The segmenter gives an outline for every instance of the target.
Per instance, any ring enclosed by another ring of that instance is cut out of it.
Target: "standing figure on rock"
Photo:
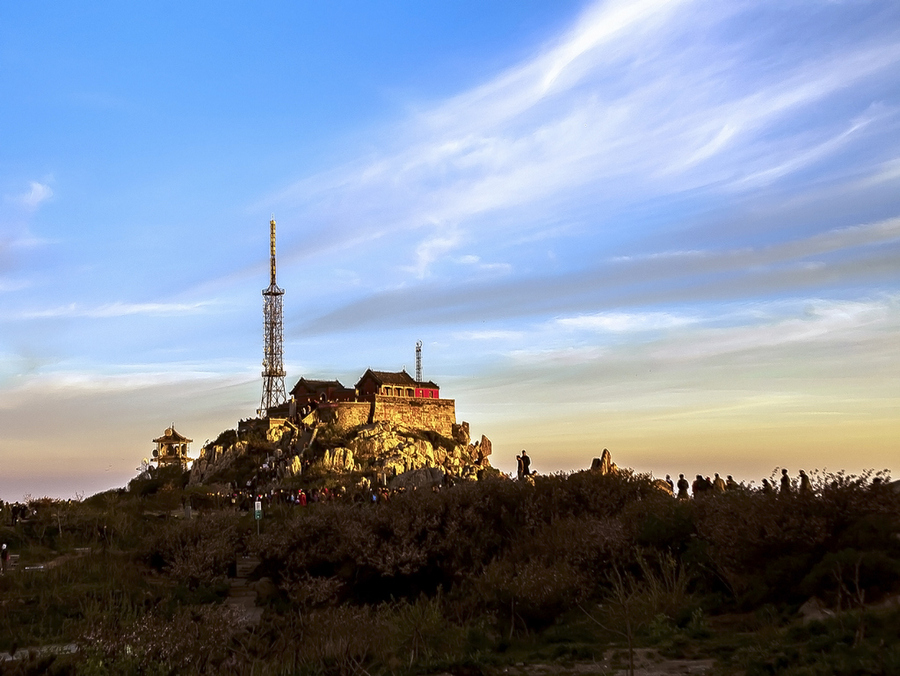
[[[791,482],[788,473],[788,469],[782,469],[781,472],[782,475],[780,481],[780,493],[783,495],[789,494],[791,491]]]
[[[684,474],[680,474],[677,484],[678,491],[677,496],[678,499],[688,499],[689,497],[688,491],[689,487],[689,482],[685,479]]]
[[[665,481],[669,487],[670,491],[674,496],[675,493],[675,487],[674,483],[669,474],[667,474],[665,480]]]
[[[522,458],[523,472],[525,476],[530,476],[532,473],[530,467],[531,462],[530,458],[527,454],[527,451],[523,449],[522,454]]]
[[[715,473],[715,478],[713,482],[713,486],[716,491],[720,493],[724,492],[726,487],[725,481],[720,477],[718,473]]]
[[[701,474],[697,474],[695,479],[692,484],[692,492],[695,498],[700,494],[704,493],[706,489],[705,482]]]
[[[812,490],[811,483],[809,478],[806,474],[804,470],[801,469],[799,472],[800,480],[799,493],[807,495],[812,495]]]
[[[524,464],[523,460],[522,455],[516,455],[517,469],[517,480],[522,480],[524,476]]]

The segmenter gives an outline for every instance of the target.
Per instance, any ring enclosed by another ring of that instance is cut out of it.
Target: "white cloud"
[[[412,270],[419,279],[424,278],[428,273],[430,265],[444,254],[453,250],[459,242],[459,237],[451,231],[442,230],[442,231],[429,237],[421,242],[416,249],[416,260],[415,264],[407,269]]]
[[[35,209],[43,202],[49,199],[53,196],[53,190],[47,185],[35,181],[31,181],[29,191],[18,196],[18,201],[29,209]]]
[[[456,332],[452,335],[454,340],[485,341],[517,341],[523,338],[526,334],[520,331],[508,330],[472,330]]]
[[[0,293],[20,291],[29,287],[31,283],[25,280],[0,279]]]
[[[699,250],[679,250],[675,251],[652,252],[635,255],[611,257],[611,262],[630,262],[646,260],[657,260],[687,258],[695,258],[704,256],[706,252]]]
[[[134,392],[151,388],[160,388],[176,385],[203,385],[208,392],[213,388],[244,384],[251,380],[258,380],[257,369],[249,369],[246,364],[218,362],[212,370],[209,364],[198,362],[171,362],[151,364],[136,364],[124,366],[104,365],[100,369],[86,368],[59,368],[39,371],[33,374],[20,376],[17,383],[0,389],[0,407],[9,409],[19,405],[22,396],[51,392],[61,394]]]
[[[772,316],[772,312],[783,311],[783,306],[759,304],[755,309],[758,321],[733,327],[701,329],[684,338],[659,347],[654,353],[655,358],[663,360],[695,360],[735,353],[770,349],[799,344],[811,344],[823,341],[842,345],[858,331],[896,328],[900,322],[896,297],[875,301],[838,301],[810,300],[803,312],[787,318]]]
[[[875,33],[868,42],[837,42],[829,55],[767,51],[752,34],[731,35],[748,5],[716,5],[686,1],[617,1],[596,3],[566,32],[535,56],[466,92],[420,111],[391,134],[392,151],[296,184],[281,196],[310,210],[304,219],[353,224],[332,235],[348,246],[358,246],[357,226],[371,237],[420,228],[422,223],[440,223],[444,231],[421,242],[405,270],[421,280],[445,257],[458,258],[457,247],[465,240],[505,242],[513,233],[520,242],[544,229],[557,204],[589,210],[599,229],[615,203],[633,203],[690,190],[747,191],[785,178],[877,135],[891,125],[896,112],[864,100],[850,117],[815,118],[824,101],[898,65],[900,45]]]
[[[636,312],[632,313],[618,312],[608,312],[559,318],[553,321],[553,326],[569,330],[582,330],[619,333],[625,332],[648,331],[673,328],[695,323],[698,319],[664,312]]]
[[[483,262],[479,256],[470,254],[457,258],[456,262],[462,265],[469,266],[475,269],[488,272],[494,272],[506,274],[512,271],[512,266],[508,263],[495,262],[491,263]]]
[[[215,303],[209,302],[187,303],[128,303],[116,302],[93,307],[85,307],[75,303],[37,311],[26,312],[19,315],[20,319],[71,318],[79,317],[88,318],[110,318],[134,315],[167,316],[197,314]]]

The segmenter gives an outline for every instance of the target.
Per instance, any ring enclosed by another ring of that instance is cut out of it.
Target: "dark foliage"
[[[871,605],[900,590],[900,494],[865,477],[828,476],[818,479],[813,494],[772,495],[740,489],[680,502],[657,488],[648,476],[583,472],[516,482],[498,478],[432,491],[411,491],[374,504],[352,485],[343,497],[301,507],[284,504],[267,505],[260,538],[253,519],[210,497],[178,489],[176,476],[155,487],[108,493],[81,502],[35,501],[29,520],[10,530],[10,542],[32,554],[88,545],[103,553],[63,565],[45,578],[10,576],[0,579],[9,637],[2,647],[81,640],[79,654],[39,663],[49,673],[363,673],[422,673],[517,659],[523,645],[548,659],[593,659],[610,645],[652,645],[669,655],[689,656],[703,645],[727,670],[768,673],[846,673],[855,659],[866,674],[897,661],[896,649],[878,645],[898,621],[869,611]],[[238,555],[255,554],[261,562],[252,579],[269,578],[262,624],[253,632],[241,633],[223,602]],[[792,625],[798,606],[813,596],[837,614],[825,624]],[[741,629],[718,630],[717,617],[746,617]],[[195,519],[174,518],[182,500],[195,500]],[[22,674],[38,663],[17,662]],[[753,636],[741,645],[733,636]]]

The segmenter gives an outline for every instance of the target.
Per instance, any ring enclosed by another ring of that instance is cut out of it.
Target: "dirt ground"
[[[520,664],[492,669],[485,669],[482,674],[490,676],[624,676],[628,673],[627,664],[622,661],[621,651],[608,651],[602,660],[588,662]],[[664,658],[654,650],[638,648],[635,652],[635,676],[699,675],[707,673],[712,667],[713,659],[693,660]],[[436,676],[452,676],[449,672]]]

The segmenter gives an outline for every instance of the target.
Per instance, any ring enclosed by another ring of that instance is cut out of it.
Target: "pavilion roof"
[[[393,372],[375,371],[369,368],[361,378],[360,382],[370,374],[373,379],[380,385],[395,385],[416,387],[415,381],[404,369],[400,372]]]
[[[172,426],[166,429],[164,434],[158,438],[152,440],[155,443],[191,443],[194,441],[180,434],[175,429],[173,424]]]

